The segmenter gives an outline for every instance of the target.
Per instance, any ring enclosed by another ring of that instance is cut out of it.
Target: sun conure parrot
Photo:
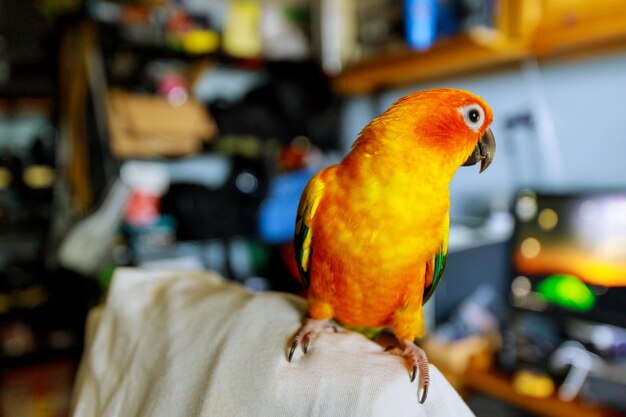
[[[298,209],[295,232],[295,252],[301,277],[308,287],[307,320],[294,337],[288,357],[290,361],[298,345],[302,343],[305,354],[312,340],[322,331],[337,330],[331,319],[346,327],[371,328],[391,328],[401,346],[390,351],[408,360],[412,382],[420,365],[419,403],[426,399],[429,381],[427,357],[413,342],[425,333],[422,307],[432,294],[441,278],[446,259],[449,225],[449,184],[459,166],[481,163],[480,173],[491,163],[495,152],[495,141],[490,129],[492,111],[481,98],[469,92],[455,89],[434,89],[414,93],[400,99],[363,129],[347,155],[342,161],[319,172],[309,181],[303,192]]]

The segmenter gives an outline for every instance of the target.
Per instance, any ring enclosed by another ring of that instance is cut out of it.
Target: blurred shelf
[[[515,65],[528,58],[535,58],[543,61],[567,56],[594,55],[617,49],[626,51],[626,3],[613,0],[600,0],[596,2],[586,2],[579,0],[568,2],[561,0],[539,3],[535,0],[509,0],[504,3],[516,8],[515,23],[501,24],[502,30],[479,29],[438,41],[431,49],[424,51],[405,50],[386,53],[365,60],[350,67],[333,79],[334,90],[341,95],[367,94],[383,89],[448,77],[495,70],[508,65]],[[512,17],[498,17],[499,21]]]
[[[606,4],[613,4],[614,0],[600,0],[602,7],[579,10],[578,14],[568,13],[563,11],[551,13],[558,15],[560,19],[553,18],[539,25],[536,30],[529,48],[535,56],[542,58],[549,58],[564,53],[593,52],[602,52],[608,47],[620,46],[626,48],[626,3],[614,4],[614,8],[608,8]],[[587,7],[594,6],[593,2],[588,2]],[[582,20],[581,13],[585,13],[586,18]]]
[[[11,114],[23,112],[26,113],[36,113],[40,114],[51,115],[54,110],[56,104],[54,99],[49,97],[31,97],[22,94],[12,97],[4,94],[0,99],[0,114]]]
[[[542,399],[525,396],[515,391],[509,378],[505,375],[493,370],[472,370],[462,376],[456,375],[450,379],[460,382],[462,388],[486,394],[499,399],[540,416],[551,417],[620,417],[619,413],[611,409],[597,405],[588,404],[576,399],[572,401],[563,401],[555,396]]]
[[[403,85],[409,83],[426,81],[447,76],[457,75],[479,70],[492,69],[504,65],[518,62],[528,54],[524,49],[509,44],[506,48],[479,41],[475,37],[468,34],[464,34],[439,41],[431,49],[422,52],[409,50],[400,51],[379,56],[360,63],[340,74],[332,82],[337,93],[345,95],[370,93],[380,89]]]

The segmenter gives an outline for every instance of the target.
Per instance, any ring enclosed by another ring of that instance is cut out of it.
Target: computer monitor
[[[556,314],[580,319],[626,327],[626,190],[560,193],[523,190],[518,193],[514,201],[515,229],[512,246],[512,261],[511,302],[513,306],[522,309]]]

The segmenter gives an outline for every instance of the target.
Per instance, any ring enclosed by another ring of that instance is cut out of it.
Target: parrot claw
[[[298,345],[298,342],[294,340],[291,346],[290,351],[288,357],[288,361],[290,362],[296,349]]]
[[[403,343],[404,349],[397,348],[389,346],[385,350],[385,352],[389,352],[395,355],[401,356],[407,360],[411,370],[410,381],[413,382],[417,376],[418,367],[420,372],[418,398],[420,404],[425,402],[427,395],[430,381],[428,364],[428,360],[424,351],[412,342],[405,340]]]
[[[421,390],[422,394],[419,398],[419,403],[422,404],[425,402],[428,393],[428,389],[429,385],[427,384],[425,384]]]
[[[321,333],[325,331],[330,331],[338,333],[339,329],[333,324],[329,323],[329,320],[323,320],[307,319],[306,321],[298,331],[294,337],[288,355],[288,360],[290,363],[298,346],[302,345],[303,354],[309,353],[308,352],[314,339]]]

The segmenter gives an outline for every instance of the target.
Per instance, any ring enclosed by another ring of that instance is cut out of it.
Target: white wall
[[[482,214],[491,205],[509,202],[514,191],[523,186],[538,186],[563,188],[626,187],[626,54],[612,54],[585,60],[553,62],[541,65],[536,72],[532,72],[533,65],[483,75],[450,79],[387,91],[375,97],[351,98],[344,103],[342,122],[342,141],[346,150],[364,125],[398,98],[412,91],[435,87],[450,87],[467,89],[483,97],[491,106],[494,112],[493,130],[497,143],[497,156],[489,169],[479,176],[476,167],[460,168],[451,185],[452,213],[453,218]],[[508,133],[503,124],[510,116],[524,111],[532,111],[539,126],[538,131],[519,130]],[[558,151],[551,156],[550,149]],[[551,137],[554,141],[550,147]]]

